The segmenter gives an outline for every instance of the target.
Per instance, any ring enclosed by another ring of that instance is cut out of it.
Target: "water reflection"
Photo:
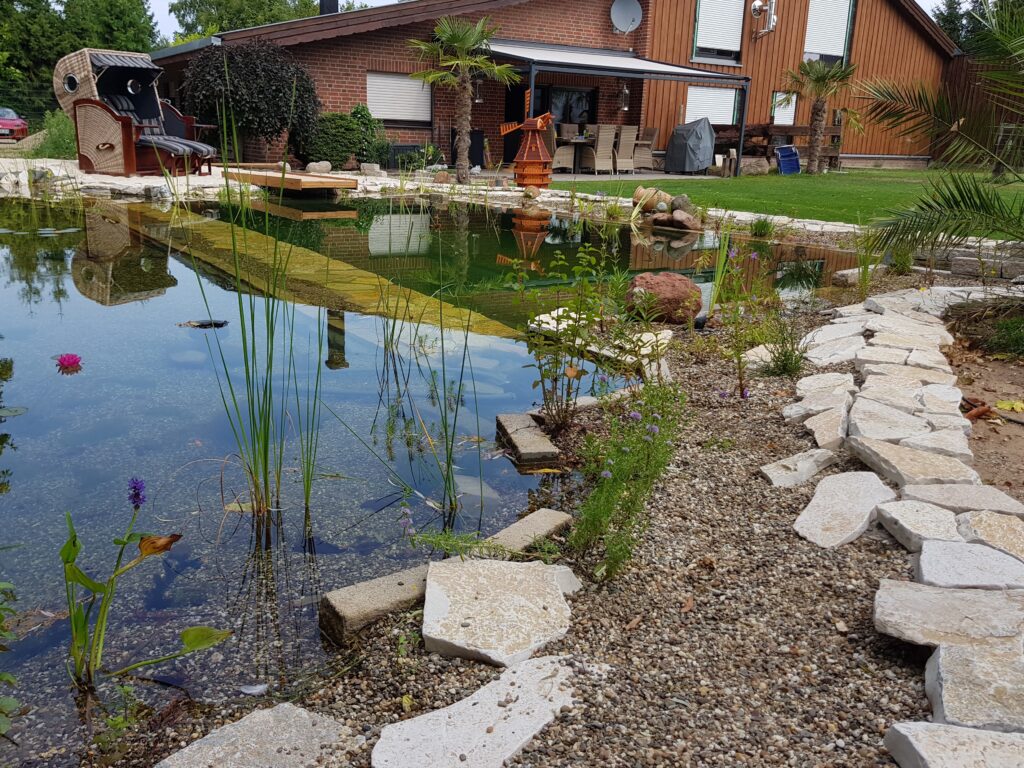
[[[12,451],[16,450],[11,434],[4,427],[5,423],[19,413],[19,409],[6,407],[4,401],[4,386],[14,375],[14,360],[8,357],[0,357],[0,459],[6,451]],[[10,491],[12,471],[9,467],[0,466],[0,495],[6,494]]]

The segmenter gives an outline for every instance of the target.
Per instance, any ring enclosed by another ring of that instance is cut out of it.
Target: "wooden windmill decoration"
[[[525,118],[522,123],[508,122],[500,124],[500,135],[505,136],[521,129],[523,134],[519,149],[514,161],[514,178],[518,186],[535,186],[539,188],[547,188],[551,182],[551,166],[552,158],[544,139],[544,133],[551,121],[551,113],[546,113],[537,117],[530,117],[531,105],[531,91],[527,90],[525,96]]]

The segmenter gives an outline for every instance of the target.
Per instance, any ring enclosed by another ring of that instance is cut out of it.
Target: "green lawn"
[[[939,175],[938,171],[853,169],[849,171],[818,176],[797,175],[791,176],[768,175],[721,179],[668,180],[664,181],[592,180],[553,183],[552,188],[571,189],[586,193],[603,192],[629,197],[636,185],[655,186],[672,194],[686,193],[698,205],[730,210],[789,216],[797,218],[865,224],[877,217],[884,216],[887,209],[907,207],[915,202],[925,189],[929,180]],[[1009,197],[1022,191],[1020,184],[1003,188]]]

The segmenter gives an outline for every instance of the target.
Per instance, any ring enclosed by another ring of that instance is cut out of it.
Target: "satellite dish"
[[[637,29],[642,19],[642,9],[638,0],[614,0],[610,9],[611,21],[613,26],[617,32],[627,34]]]

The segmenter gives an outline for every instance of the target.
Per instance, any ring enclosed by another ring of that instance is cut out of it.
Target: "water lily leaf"
[[[182,631],[180,635],[184,652],[194,652],[210,648],[225,640],[233,634],[231,630],[220,630],[207,626],[193,626]]]
[[[8,696],[0,697],[0,712],[8,714],[18,711],[21,706],[20,702],[15,698]]]
[[[1000,400],[995,403],[996,408],[1003,411],[1024,413],[1024,401],[1020,400]]]
[[[28,409],[24,407],[4,407],[0,409],[0,418],[11,418],[25,414]]]

